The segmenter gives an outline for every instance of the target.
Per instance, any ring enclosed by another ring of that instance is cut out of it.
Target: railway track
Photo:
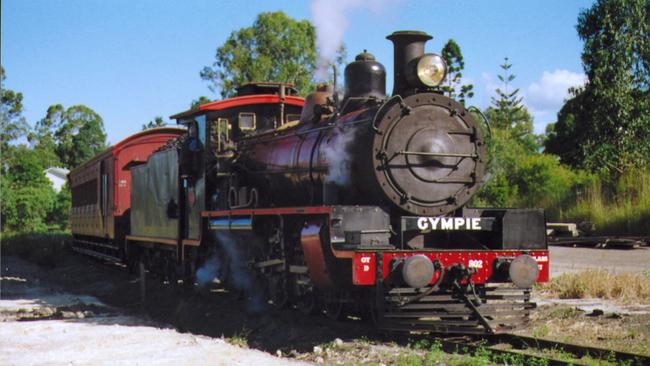
[[[548,244],[558,246],[589,247],[619,249],[633,249],[641,247],[646,247],[650,246],[650,236],[631,236],[627,237],[607,236],[564,237],[560,236],[557,237],[551,236],[548,239]]]
[[[470,354],[476,355],[488,353],[493,362],[509,364],[540,365],[574,365],[593,364],[594,359],[616,365],[622,364],[629,365],[650,365],[650,356],[629,353],[594,347],[585,346],[505,333],[478,337],[468,337],[470,336],[435,338],[442,350],[449,353]]]

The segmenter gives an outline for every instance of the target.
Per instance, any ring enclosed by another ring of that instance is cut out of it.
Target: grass
[[[589,270],[584,272],[572,273],[566,273],[554,278],[549,282],[539,287],[542,292],[550,296],[562,299],[571,299],[594,298],[608,299],[626,303],[650,303],[650,277],[645,275],[629,274],[615,274],[602,270]]]
[[[22,258],[31,262],[44,266],[54,267],[62,263],[66,254],[69,250],[72,241],[72,237],[69,233],[63,232],[58,232],[54,233],[38,233],[16,234],[3,234],[0,240],[1,244],[0,250],[2,255],[17,255]]]
[[[429,344],[422,340],[414,344],[413,348],[417,350],[421,350],[428,346],[429,347],[425,354],[409,353],[403,354],[398,357],[396,364],[402,366],[432,366],[437,365],[470,366],[484,366],[497,364],[512,365],[519,365],[544,366],[548,364],[544,361],[539,364],[530,364],[531,361],[526,362],[523,356],[509,354],[505,355],[494,353],[487,349],[480,347],[470,354],[462,353],[464,354],[455,353],[451,354],[443,352],[441,344],[435,341]]]
[[[243,348],[247,348],[249,347],[248,342],[248,338],[251,332],[251,330],[245,327],[238,332],[233,335],[233,336],[226,338],[226,340],[229,344],[237,346]]]
[[[611,235],[650,235],[650,170],[630,173],[619,178],[617,182],[606,184],[601,180],[597,180],[580,193],[574,204],[563,213],[561,219],[565,221],[586,222],[593,224],[594,234]]]

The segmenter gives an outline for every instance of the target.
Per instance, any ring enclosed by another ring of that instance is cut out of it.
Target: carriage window
[[[256,126],[256,117],[255,113],[240,113],[239,116],[239,126],[240,130],[244,131],[245,130],[255,130]]]
[[[88,205],[97,204],[97,189],[98,179],[94,179],[72,187],[72,207],[76,207]]]

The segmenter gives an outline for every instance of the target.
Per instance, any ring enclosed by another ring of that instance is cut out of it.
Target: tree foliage
[[[446,85],[443,85],[441,89],[448,97],[459,100],[464,106],[467,99],[473,97],[474,93],[472,84],[462,84],[462,71],[464,68],[464,61],[460,47],[452,38],[445,45],[441,51],[441,55],[446,61],[448,69],[448,74],[446,80]]]
[[[56,193],[54,203],[52,208],[47,214],[46,218],[46,222],[52,225],[58,225],[62,229],[68,228],[71,205],[71,191],[70,187],[67,182],[62,186],[60,191]]]
[[[56,194],[44,173],[44,168],[38,152],[22,144],[13,148],[6,162],[5,169],[0,176],[1,186],[0,199],[2,203],[0,211],[3,230],[30,231],[37,231],[47,229],[47,215],[53,210],[56,199]]]
[[[492,98],[492,105],[484,111],[491,125],[491,135],[488,141],[488,172],[484,183],[473,203],[479,205],[497,207],[551,207],[553,203],[561,202],[574,185],[572,173],[560,164],[555,157],[539,154],[539,137],[533,133],[533,118],[523,104],[523,98],[519,96],[519,89],[513,88],[512,84],[516,77],[511,71],[512,65],[507,58],[501,66],[502,74],[498,76],[503,85],[496,89],[497,96]],[[554,173],[562,177],[570,176],[569,183],[565,184],[564,180],[553,180]]]
[[[166,124],[162,116],[156,116],[155,118],[147,123],[142,125],[142,130],[145,130],[165,126]]]
[[[515,114],[523,108],[522,102],[523,98],[518,96],[519,88],[515,88],[511,90],[511,84],[516,77],[511,71],[512,64],[510,63],[508,58],[506,57],[503,64],[500,64],[503,74],[498,75],[498,79],[502,82],[503,88],[500,87],[495,90],[498,97],[491,97],[492,108],[499,112],[498,119],[491,123],[496,127],[506,129],[513,128],[519,121],[515,118]]]
[[[5,88],[4,83],[6,77],[4,68],[0,66],[0,95],[1,99],[0,112],[0,149],[4,151],[8,148],[10,142],[15,140],[23,136],[27,133],[29,126],[22,114],[23,108],[22,101],[23,97],[22,93]]]
[[[91,109],[83,105],[75,105],[66,109],[60,104],[56,104],[49,107],[45,117],[37,123],[33,132],[28,136],[35,149],[43,152],[45,157],[52,163],[55,155],[61,166],[71,169],[79,166],[106,148],[106,137],[101,116]]]
[[[574,166],[617,175],[634,168],[650,166],[650,3],[646,0],[598,0],[592,7],[581,12],[578,19],[577,31],[584,44],[582,59],[588,81],[584,88],[572,90],[572,96],[559,112],[556,124],[550,129],[546,145],[546,151],[558,154],[563,161]]]
[[[211,102],[211,101],[208,97],[204,96],[200,96],[198,99],[192,100],[191,104],[191,108],[193,109],[198,107],[203,104],[205,104]]]
[[[499,65],[504,74],[498,75],[499,80],[503,83],[502,87],[496,89],[497,97],[492,97],[492,105],[485,112],[493,128],[503,130],[503,137],[509,139],[522,146],[524,152],[530,154],[536,152],[540,146],[540,138],[534,134],[533,127],[533,118],[523,104],[523,98],[519,96],[519,89],[511,86],[516,77],[510,70],[512,65],[506,56],[503,64]]]
[[[301,95],[305,95],[313,89],[312,76],[316,66],[315,29],[308,20],[296,20],[281,12],[268,12],[259,14],[251,27],[246,27],[232,32],[224,44],[219,47],[216,52],[216,61],[210,66],[204,67],[200,74],[201,78],[209,82],[211,91],[219,91],[224,98],[234,96],[236,87],[251,81],[276,81],[293,83]]]
[[[82,105],[73,106],[66,109],[60,104],[50,106],[44,118],[37,122],[32,130],[22,115],[22,94],[4,88],[4,69],[0,69],[2,82],[1,128],[0,203],[0,224],[3,231],[33,232],[54,229],[64,229],[67,225],[70,206],[70,188],[66,185],[57,194],[45,174],[45,169],[53,166],[76,167],[106,148],[106,138],[101,117],[91,109]],[[25,135],[31,147],[19,139]]]

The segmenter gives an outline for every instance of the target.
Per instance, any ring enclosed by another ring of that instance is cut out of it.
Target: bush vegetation
[[[625,174],[615,181],[605,178],[590,181],[579,194],[575,195],[575,200],[561,218],[578,222],[588,222],[593,224],[596,233],[600,234],[637,235],[650,235],[650,170],[640,170]]]
[[[8,255],[16,255],[26,260],[40,265],[52,267],[59,265],[63,262],[65,255],[70,249],[72,238],[70,234],[65,232],[52,232],[51,233],[9,234],[3,234],[0,239],[1,243],[1,252],[3,256]]]

